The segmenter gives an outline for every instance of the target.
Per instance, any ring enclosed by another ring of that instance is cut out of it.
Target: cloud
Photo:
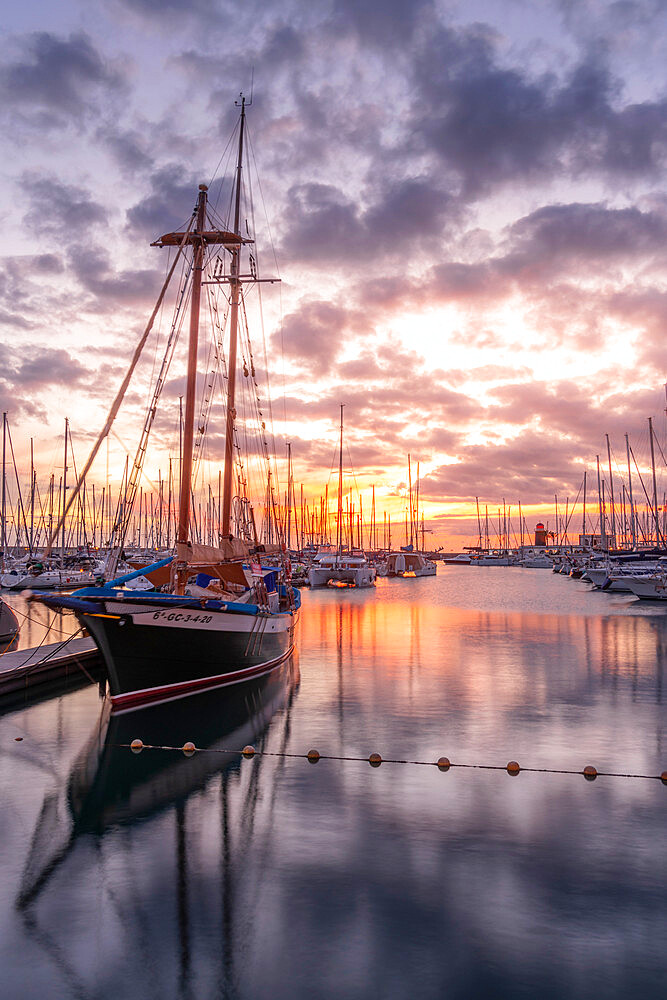
[[[165,17],[171,20],[175,18],[179,19],[216,17],[220,14],[218,0],[190,0],[189,4],[184,4],[178,0],[118,0],[119,4],[151,20],[163,21]]]
[[[581,277],[581,269],[597,269],[611,260],[634,264],[659,253],[664,256],[667,243],[667,215],[653,211],[642,211],[635,206],[626,208],[612,208],[604,204],[579,204],[573,203],[544,206],[510,226],[508,232],[508,241],[512,249],[501,264],[504,272],[523,271],[542,265],[549,267],[552,274],[564,267],[576,271]]]
[[[129,208],[126,214],[128,232],[133,236],[149,237],[152,241],[165,233],[177,230],[189,221],[196,203],[198,186],[204,173],[197,175],[179,164],[170,163],[154,171],[149,178],[150,192]],[[210,191],[211,197],[214,201],[214,192]]]
[[[22,329],[27,331],[40,329],[51,320],[60,298],[63,294],[60,286],[65,267],[61,255],[44,253],[35,255],[25,255],[6,258],[0,262],[0,302],[4,306],[1,323],[12,327],[16,330]]]
[[[35,344],[18,348],[11,344],[0,341],[0,364],[2,372],[0,376],[0,408],[13,416],[35,418],[47,421],[48,407],[43,395],[45,391],[51,391],[56,387],[71,387],[85,384],[93,375],[68,350]]]
[[[70,249],[68,258],[72,271],[80,285],[102,302],[100,306],[101,311],[108,309],[110,302],[120,305],[145,304],[156,297],[164,277],[164,271],[143,269],[113,270],[109,257],[104,251],[94,247],[77,245]]]
[[[346,336],[351,326],[358,322],[359,317],[353,316],[350,312],[327,301],[309,300],[301,303],[297,309],[285,316],[280,334],[279,343],[286,357],[303,364],[314,373],[321,375],[329,371],[343,349]]]
[[[98,129],[97,137],[109,150],[116,161],[124,171],[133,174],[137,172],[152,169],[154,161],[153,157],[147,150],[148,144],[144,135],[135,129],[119,127],[114,125],[106,125]]]
[[[89,191],[78,185],[65,184],[55,177],[40,173],[28,172],[21,177],[21,188],[24,195],[30,203],[30,207],[23,220],[24,224],[40,235],[47,233],[53,234],[67,242],[79,239],[93,227],[107,224],[107,210],[93,199]]]
[[[460,214],[458,206],[442,188],[425,176],[397,179],[385,176],[383,183],[375,182],[373,190],[368,192],[368,205],[364,207],[333,185],[310,183],[293,186],[288,193],[289,209],[280,253],[293,261],[299,260],[320,266],[335,264],[340,267],[351,261],[356,267],[361,258],[366,264],[389,257],[402,258],[412,249],[426,248],[433,240],[439,246],[446,235],[449,226]]]
[[[336,38],[342,34],[355,34],[363,44],[383,50],[397,46],[405,46],[411,39],[426,13],[431,18],[437,16],[431,0],[334,0],[328,29]]]
[[[417,89],[415,133],[423,145],[458,176],[462,196],[470,200],[518,181],[540,183],[562,173],[630,177],[654,177],[664,164],[667,147],[667,102],[659,100],[621,107],[620,81],[612,75],[599,49],[593,48],[559,79],[554,72],[531,78],[521,67],[500,65],[500,36],[485,26],[471,25],[457,30],[438,24],[414,56],[414,72]]]
[[[4,66],[0,71],[0,89],[5,105],[22,109],[42,127],[57,127],[65,121],[78,123],[80,118],[90,114],[100,93],[119,92],[123,86],[120,74],[109,65],[100,54],[89,36],[83,32],[71,33],[67,39],[45,31],[38,31],[15,40],[21,52],[20,58]]]

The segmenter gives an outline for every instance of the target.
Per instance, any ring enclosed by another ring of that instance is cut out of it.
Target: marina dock
[[[0,696],[47,682],[74,672],[85,671],[85,664],[99,659],[99,653],[91,637],[80,637],[30,649],[22,649],[4,654],[0,659]]]

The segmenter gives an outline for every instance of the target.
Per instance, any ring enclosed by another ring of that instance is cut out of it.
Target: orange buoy
[[[196,748],[193,742],[188,741],[183,745],[182,750],[185,756],[190,757],[195,753]]]
[[[250,745],[246,745],[242,751],[243,757],[250,758],[254,756],[256,751],[254,747]]]
[[[368,758],[369,762],[372,767],[379,767],[382,762],[382,758],[380,754],[376,753],[372,753]]]
[[[307,754],[307,759],[312,763],[316,763],[320,758],[320,753],[315,749],[310,749]]]
[[[515,777],[520,771],[520,766],[518,762],[513,760],[509,761],[506,767],[507,772]]]
[[[660,776],[661,780],[663,784],[667,785],[667,771],[663,771]]]
[[[14,738],[16,742],[20,742],[23,741],[23,737],[22,737],[19,736]]]
[[[137,754],[141,752],[144,746],[144,745],[141,739],[135,739],[131,742],[130,746],[133,753]]]
[[[442,771],[448,771],[451,765],[450,760],[446,757],[440,757],[437,762],[437,767]]]
[[[591,765],[584,766],[583,772],[582,772],[586,779],[587,780],[592,781],[596,778],[598,773],[595,767]]]

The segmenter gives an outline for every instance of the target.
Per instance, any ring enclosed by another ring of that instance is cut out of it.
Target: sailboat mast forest
[[[152,246],[178,248],[163,289],[102,432],[67,503],[72,505],[104,437],[108,434],[179,257],[188,255],[191,279],[188,351],[180,481],[180,499],[175,554],[153,565],[109,579],[101,586],[80,589],[70,596],[38,594],[37,598],[49,606],[72,609],[94,638],[108,667],[112,701],[117,709],[183,696],[195,690],[238,682],[268,672],[291,655],[300,602],[298,592],[292,588],[280,521],[276,519],[274,565],[262,566],[260,560],[267,547],[259,544],[253,514],[246,497],[239,496],[238,509],[249,515],[244,538],[234,533],[234,484],[239,313],[244,306],[244,284],[254,285],[263,280],[257,276],[256,259],[249,255],[248,274],[242,273],[242,249],[253,240],[241,234],[241,203],[244,142],[246,135],[246,100],[241,95],[231,228],[222,228],[210,214],[207,185],[201,184],[190,222],[183,231],[165,233]],[[219,546],[192,541],[192,483],[210,410],[197,419],[197,384],[202,287],[208,285],[222,292],[229,318],[224,470]],[[107,575],[114,575],[131,516],[157,407],[173,355],[175,337],[170,337],[126,486],[124,506]],[[123,588],[137,576],[169,566],[170,582],[166,592],[141,594]],[[264,421],[260,419],[259,436],[266,461],[269,513],[275,515]],[[179,311],[186,297],[184,287],[176,298]],[[229,259],[229,270],[219,254],[220,248]]]

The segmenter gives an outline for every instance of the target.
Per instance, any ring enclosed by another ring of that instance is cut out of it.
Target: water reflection
[[[335,752],[380,752],[385,756],[406,756],[435,759],[443,753],[453,759],[503,764],[520,753],[526,766],[581,767],[592,757],[598,768],[624,770],[662,769],[663,677],[667,653],[667,621],[663,617],[550,615],[481,610],[379,600],[327,603],[315,593],[308,595],[301,631],[306,669],[317,659],[317,671],[302,692],[305,706],[328,703],[337,720]],[[332,743],[332,733],[312,729],[310,739]]]
[[[102,702],[101,712],[88,741],[75,760],[65,786],[48,791],[41,805],[15,903],[28,933],[55,962],[75,996],[94,995],[77,969],[85,962],[88,929],[82,927],[65,941],[60,940],[57,920],[53,923],[53,908],[88,909],[95,900],[89,881],[101,879],[108,899],[95,901],[104,910],[110,903],[118,918],[134,923],[132,953],[126,960],[142,962],[145,958],[155,970],[155,934],[174,938],[169,912],[162,907],[171,894],[175,899],[179,988],[189,990],[194,933],[203,914],[195,910],[196,886],[202,877],[199,861],[193,868],[192,857],[206,828],[206,852],[218,852],[222,912],[208,914],[211,932],[216,925],[223,948],[219,964],[222,979],[233,976],[234,909],[233,902],[233,863],[239,840],[252,840],[264,769],[260,757],[243,777],[239,755],[221,753],[252,743],[258,750],[266,746],[270,727],[275,723],[277,747],[284,747],[289,737],[289,719],[299,682],[298,660],[294,657],[275,672],[231,691],[220,690],[126,714],[112,715],[108,698]],[[126,746],[139,734],[145,744],[181,746],[190,739],[202,750],[189,757],[180,752],[145,749],[135,756]],[[230,796],[237,785],[243,785],[243,806],[230,822]],[[135,894],[150,867],[152,888],[141,901]],[[148,839],[135,851],[137,831],[148,829]],[[51,913],[44,920],[38,917],[45,909]]]
[[[570,767],[655,773],[665,769],[663,680],[667,632],[664,616],[575,614],[569,602],[552,614],[503,606],[502,593],[482,607],[460,607],[446,599],[447,580],[438,578],[428,588],[397,582],[365,594],[304,593],[299,666],[239,695],[235,710],[224,691],[112,718],[103,710],[91,734],[93,688],[0,720],[0,753],[21,725],[27,741],[12,746],[8,806],[0,817],[3,890],[20,908],[0,915],[4,976],[20,997],[83,997],[332,998],[587,998],[662,997],[666,971],[661,932],[666,918],[664,837],[667,791],[659,782],[558,775],[452,770],[322,759],[317,765],[281,754],[307,751],[433,760],[445,753],[454,761]],[[268,753],[253,760],[152,751],[135,756],[117,746],[137,737],[149,743],[262,746]],[[558,581],[543,580],[538,607],[554,604]]]

